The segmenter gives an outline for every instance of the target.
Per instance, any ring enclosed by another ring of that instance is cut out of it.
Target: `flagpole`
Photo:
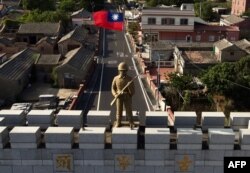
[[[126,36],[126,30],[125,15],[125,2],[122,7],[123,21],[123,34],[125,38]],[[125,41],[123,41],[123,55],[122,53],[123,57],[123,61],[125,61]]]

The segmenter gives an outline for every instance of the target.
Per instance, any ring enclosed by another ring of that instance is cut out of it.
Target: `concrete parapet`
[[[0,148],[3,148],[9,141],[9,135],[8,130],[6,126],[0,126]]]
[[[133,121],[139,121],[139,117],[138,116],[137,111],[132,111],[133,117]],[[126,117],[126,112],[124,111],[123,110],[122,121],[129,121],[127,115]],[[114,122],[113,120],[112,122]]]
[[[0,126],[4,126],[5,124],[5,118],[4,117],[0,117]]]
[[[44,134],[45,138],[46,148],[71,148],[73,143],[74,133],[73,127],[49,127],[45,132]]]
[[[145,131],[145,149],[169,149],[170,141],[170,132],[169,128],[146,128]]]
[[[146,111],[146,126],[149,127],[167,127],[168,125],[168,113],[163,111],[152,112]]]
[[[54,115],[53,110],[31,110],[27,115],[27,119],[29,127],[30,126],[40,126],[42,128],[47,128],[52,125],[54,124]]]
[[[112,148],[115,149],[137,149],[137,140],[138,128],[131,129],[127,127],[123,127],[119,128],[113,128],[112,135]]]
[[[84,149],[104,149],[105,143],[105,134],[106,128],[102,127],[86,127],[85,129],[81,128],[79,132],[79,148]]]
[[[202,148],[202,133],[201,129],[195,129],[195,130],[191,128],[177,128],[177,149],[184,149],[197,150],[201,150]]]
[[[9,134],[10,138],[11,147],[14,148],[37,148],[37,147],[41,142],[41,134],[40,127],[36,126],[33,127],[29,126],[20,127],[16,126],[11,130]]]
[[[202,121],[201,119],[202,130],[207,130],[209,128],[223,128],[224,126],[225,120],[225,116],[223,112],[202,112]]]
[[[82,127],[83,121],[83,112],[79,110],[60,110],[58,114],[57,115],[57,120],[58,126],[69,127],[73,127],[77,129],[80,129]]]
[[[231,112],[230,115],[231,125],[234,130],[239,130],[241,128],[247,128],[248,126],[248,125],[250,118],[250,112]]]
[[[174,127],[177,128],[193,128],[196,124],[196,120],[197,116],[195,112],[185,112],[178,111],[174,112]]]
[[[6,126],[10,126],[13,127],[11,126],[25,125],[26,121],[25,123],[25,112],[22,110],[0,110],[0,117],[4,117],[5,119],[5,124]]]
[[[87,124],[91,126],[102,126],[110,124],[111,118],[110,112],[112,111],[96,111],[90,110],[87,115]]]
[[[208,131],[208,137],[209,149],[214,150],[233,150],[234,148],[235,134],[232,129],[214,128],[209,128]]]
[[[240,129],[239,132],[239,139],[242,151],[243,150],[250,150],[250,129]]]

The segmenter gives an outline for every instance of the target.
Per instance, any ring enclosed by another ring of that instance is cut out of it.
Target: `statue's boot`
[[[119,118],[118,117],[114,127],[121,127],[121,119]]]
[[[129,124],[131,131],[135,126],[135,125],[133,121],[130,121]]]

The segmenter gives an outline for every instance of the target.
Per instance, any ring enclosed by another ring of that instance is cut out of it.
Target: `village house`
[[[238,16],[242,15],[244,12],[249,11],[250,7],[250,0],[232,0],[232,7],[231,14],[234,14]]]
[[[51,38],[52,37],[49,37],[47,36],[42,38],[36,43],[35,48],[35,49],[41,53],[42,54],[51,54],[55,53],[57,45],[56,42],[56,40]]]
[[[250,42],[245,39],[234,42],[231,42],[225,39],[216,42],[212,44],[210,43],[204,43],[197,45],[199,43],[179,43],[175,45],[174,54],[174,59],[175,71],[181,74],[198,74],[204,70],[208,69],[210,67],[222,62],[234,62],[239,60],[249,54],[250,54]]]
[[[11,39],[4,37],[0,37],[0,53],[13,53],[11,52],[16,51],[17,48],[12,46],[14,44],[14,40],[12,39]]]
[[[61,23],[62,22],[56,23],[43,22],[39,23],[31,23],[21,24],[17,32],[16,37],[17,42],[26,42],[30,44],[35,44],[41,39],[44,37],[51,37],[56,40],[60,39],[61,35],[62,35],[63,29]]]
[[[86,40],[87,34],[88,36],[88,31],[86,29],[82,29],[84,28],[78,26],[73,30],[61,38],[58,42],[58,49],[61,54],[64,55],[71,50],[78,48],[84,45],[84,43]]]
[[[194,11],[193,4],[181,4],[183,5],[179,8],[171,6],[158,7],[154,8],[144,8],[142,11],[142,20],[141,25],[144,36],[150,37],[150,41],[160,41],[183,42],[214,42],[224,38],[235,40],[239,40],[239,28],[235,26],[236,27],[228,26],[215,26],[209,25],[205,22],[200,19],[201,18],[195,17]]]
[[[250,42],[248,40],[244,39],[234,42],[235,45],[244,51],[248,54],[250,54]]]
[[[82,26],[88,25],[92,25],[94,24],[92,18],[92,14],[86,10],[82,8],[82,9],[79,10],[72,13],[71,15],[71,19],[73,27]]]
[[[95,50],[98,40],[98,34],[90,34],[88,30],[82,27],[79,26],[64,36],[58,41],[58,45],[59,53],[62,53],[60,54],[64,55],[69,51],[82,46],[84,47],[88,47],[90,49]]]
[[[58,67],[56,66],[60,65],[60,61],[62,58],[63,57],[59,54],[41,54],[41,55],[37,60],[35,63],[35,70],[37,79],[41,81],[41,80],[45,82],[51,82],[51,76],[55,67]]]
[[[31,49],[28,48],[24,50],[13,55],[8,59],[7,60],[0,63],[0,84],[1,82],[0,89],[0,100],[5,100],[7,104],[8,103],[14,101],[18,98],[18,96],[27,85],[29,84],[31,75],[31,71],[34,63],[39,56],[39,54]]]
[[[187,47],[188,46],[181,47],[183,46],[176,46],[174,52],[175,70],[177,73],[184,74],[192,74],[196,75],[207,69],[212,66],[216,65],[219,62],[214,54],[213,49],[211,44],[206,45],[205,47],[199,46],[198,47],[194,46],[190,43],[191,46]]]
[[[250,29],[249,31],[250,25],[250,18],[248,17],[240,17],[233,14],[232,15],[226,16],[222,16],[220,20],[220,25],[223,26],[235,26],[239,27],[240,31],[240,37],[243,38],[250,38]]]
[[[0,17],[3,17],[8,11],[8,10],[5,4],[1,4],[0,2]]]
[[[225,39],[223,39],[215,43],[214,44],[214,52],[217,58],[220,62],[233,62],[237,61],[241,58],[249,54],[243,49],[246,48],[247,50],[247,43],[248,45],[248,50],[250,46],[250,45],[248,41],[247,40],[237,41],[239,42],[232,43]]]
[[[83,83],[87,76],[91,73],[92,73],[93,68],[91,69],[92,66],[94,61],[94,51],[92,51],[83,47],[79,47],[68,52],[65,56],[66,57],[61,65],[57,66],[55,69],[56,78],[54,79],[58,84],[59,87],[64,88],[75,88],[79,86],[79,84]]]

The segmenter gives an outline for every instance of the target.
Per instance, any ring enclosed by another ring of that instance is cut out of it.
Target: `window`
[[[187,42],[191,42],[192,40],[192,38],[189,34],[187,37],[186,35],[186,40]]]
[[[233,56],[234,56],[234,52],[230,52],[230,55]]]
[[[201,41],[201,35],[196,35],[196,41]]]
[[[188,25],[188,19],[180,19],[180,25]]]
[[[156,18],[148,18],[148,24],[156,24]]]
[[[209,40],[210,42],[214,41],[215,37],[212,35],[209,36]]]
[[[175,23],[175,19],[173,18],[162,18],[161,20],[161,24],[164,25],[174,25]]]

